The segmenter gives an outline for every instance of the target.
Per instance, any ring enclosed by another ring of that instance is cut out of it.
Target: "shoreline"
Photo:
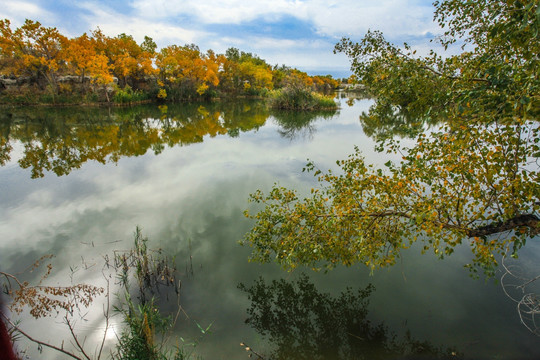
[[[58,108],[81,107],[93,107],[97,108],[118,107],[125,107],[152,104],[161,105],[185,103],[211,102],[228,101],[238,99],[249,99],[266,101],[271,98],[267,96],[253,95],[233,95],[231,96],[225,96],[197,99],[189,99],[174,101],[161,101],[157,99],[150,99],[126,102],[82,102],[50,103],[30,102],[26,103],[6,102],[0,102],[0,108],[27,107],[41,107]],[[269,107],[273,109],[293,111],[321,111],[336,110],[340,107],[336,104],[336,107],[318,107],[305,109],[305,108],[270,106]]]

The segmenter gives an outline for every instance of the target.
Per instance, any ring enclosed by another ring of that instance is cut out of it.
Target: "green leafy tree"
[[[540,232],[540,185],[537,160],[540,155],[538,117],[540,109],[538,58],[539,49],[540,10],[538,1],[482,1],[448,0],[435,3],[435,19],[445,31],[439,40],[443,47],[462,45],[461,54],[443,57],[433,51],[421,58],[406,44],[400,48],[386,41],[379,31],[370,32],[357,44],[346,38],[336,45],[336,51],[343,52],[350,58],[355,75],[377,100],[366,115],[371,121],[384,123],[390,117],[401,114],[431,121],[443,121],[442,125],[416,137],[415,146],[403,148],[397,140],[387,139],[379,143],[379,151],[401,154],[403,160],[379,167],[366,163],[358,151],[339,163],[340,173],[322,173],[311,162],[306,169],[315,173],[320,183],[309,198],[301,200],[295,191],[275,186],[269,194],[259,191],[251,195],[252,200],[265,206],[257,215],[249,215],[257,222],[244,241],[254,247],[253,259],[263,261],[274,258],[288,268],[303,264],[317,267],[362,262],[373,268],[394,264],[401,251],[420,239],[424,244],[424,251],[432,251],[440,257],[451,254],[458,244],[468,242],[474,255],[470,268],[475,272],[479,267],[491,275],[498,263],[497,256],[510,252],[513,256],[532,237]]]

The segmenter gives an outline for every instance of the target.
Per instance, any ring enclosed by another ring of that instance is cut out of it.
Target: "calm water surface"
[[[267,111],[261,102],[247,102],[178,105],[166,107],[151,106],[123,109],[4,109],[0,119],[0,257],[1,270],[17,273],[45,254],[55,254],[53,274],[47,284],[69,284],[70,266],[79,281],[101,284],[102,256],[116,249],[130,249],[136,225],[141,227],[152,248],[162,248],[175,257],[181,276],[181,305],[190,318],[181,315],[176,331],[186,342],[199,341],[194,351],[205,359],[248,359],[248,354],[239,344],[243,341],[268,358],[399,358],[398,351],[418,344],[426,348],[450,348],[469,359],[540,359],[540,339],[529,333],[520,323],[515,305],[493,281],[472,280],[463,266],[470,258],[465,245],[450,258],[440,261],[414,247],[404,253],[402,261],[392,269],[378,271],[371,276],[365,267],[340,268],[325,274],[303,269],[288,274],[273,264],[248,263],[250,249],[237,245],[252,224],[241,213],[254,207],[246,201],[251,192],[270,189],[274,182],[306,192],[315,184],[312,176],[301,171],[308,158],[323,170],[336,168],[335,162],[353,152],[357,144],[369,162],[383,164],[389,157],[373,152],[374,141],[365,135],[357,116],[369,107],[370,100],[356,101],[351,107],[341,98],[341,109],[336,113],[315,114]],[[58,344],[66,330],[60,318],[36,322],[24,318],[23,326],[37,336]],[[77,330],[88,335],[88,347],[103,334],[100,303],[85,321],[77,322]],[[540,247],[533,241],[525,247],[517,265],[532,273],[538,269]],[[46,350],[39,356],[32,345],[25,345],[31,358],[56,359],[58,354]],[[271,310],[266,319],[257,316],[264,307]],[[196,324],[211,330],[204,337]],[[402,346],[391,345],[393,335]],[[114,317],[113,329],[121,327]]]

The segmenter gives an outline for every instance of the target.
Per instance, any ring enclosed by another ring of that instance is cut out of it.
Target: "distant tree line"
[[[331,90],[338,86],[338,81],[329,76],[311,76],[299,70],[285,66],[271,65],[254,54],[230,48],[222,55],[210,50],[203,53],[195,43],[182,46],[171,45],[158,50],[156,43],[147,35],[139,45],[131,35],[123,33],[115,37],[108,37],[99,28],[71,39],[63,35],[55,28],[42,26],[39,22],[27,19],[20,28],[12,29],[9,19],[0,20],[0,93],[5,98],[7,94],[22,91],[47,93],[53,100],[58,97],[77,94],[86,95],[86,99],[97,101],[114,101],[119,102],[148,99],[177,100],[226,96],[261,96],[271,90],[291,86],[300,86],[319,92]]]

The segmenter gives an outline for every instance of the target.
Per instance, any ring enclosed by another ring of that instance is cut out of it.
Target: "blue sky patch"
[[[289,39],[293,40],[298,39],[313,38],[316,34],[313,24],[296,18],[291,16],[282,16],[277,19],[267,19],[262,17],[242,24],[229,24],[209,25],[206,29],[224,36],[238,37],[242,37],[248,34],[252,36],[270,37],[278,39]]]

